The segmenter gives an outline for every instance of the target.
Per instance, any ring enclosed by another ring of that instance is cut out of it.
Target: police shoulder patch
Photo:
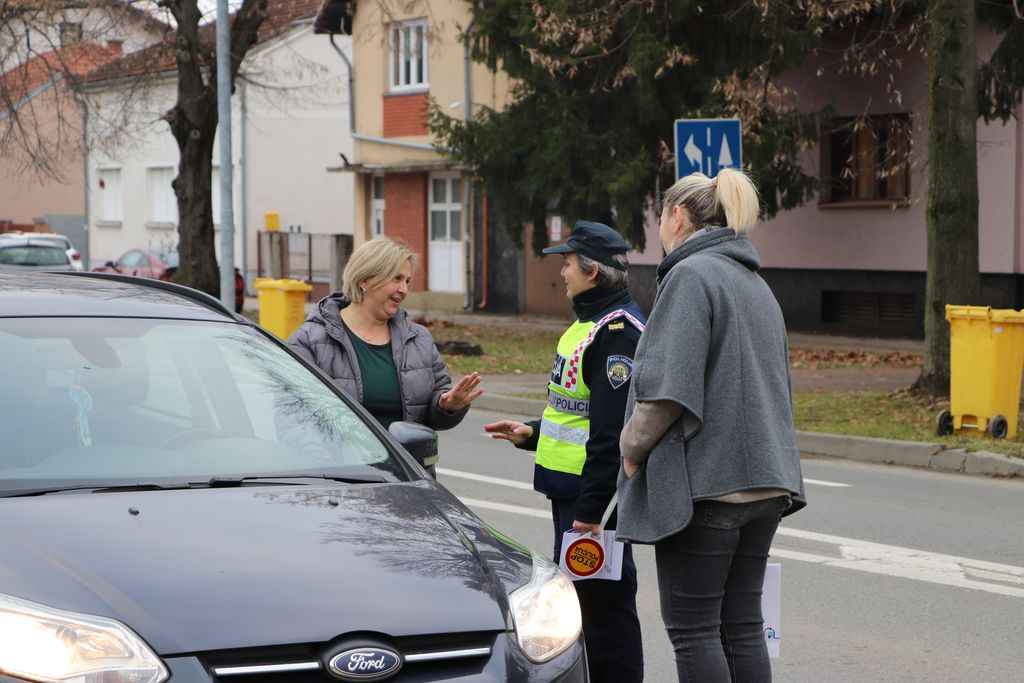
[[[612,389],[617,389],[624,385],[630,378],[633,366],[633,359],[620,355],[610,355],[606,361],[606,373]]]

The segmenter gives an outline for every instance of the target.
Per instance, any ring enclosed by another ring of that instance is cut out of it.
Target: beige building
[[[332,34],[352,33],[353,58],[349,63],[352,80],[351,127],[354,151],[336,171],[355,174],[355,245],[379,237],[401,239],[422,256],[422,264],[414,282],[412,300],[429,307],[456,309],[479,303],[488,279],[483,274],[489,257],[484,246],[489,240],[485,199],[462,167],[441,157],[427,128],[427,105],[431,100],[448,116],[469,118],[481,106],[501,109],[508,99],[508,77],[470,60],[465,46],[459,41],[460,32],[471,23],[470,5],[463,0],[389,1],[324,0],[316,30]]]

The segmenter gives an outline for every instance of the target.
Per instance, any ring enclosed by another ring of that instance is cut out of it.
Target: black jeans
[[[642,637],[636,605],[637,573],[630,546],[626,543],[621,579],[617,581],[594,579],[575,581],[574,585],[580,603],[590,678],[591,683],[640,683],[644,677]],[[554,561],[558,563],[563,532],[572,529],[575,499],[551,499],[554,528]],[[605,528],[614,530],[616,517],[614,513]]]
[[[761,595],[769,550],[787,500],[781,497],[749,503],[736,504],[713,501],[695,502],[692,523],[682,531],[656,544],[655,548],[662,617],[675,651],[679,681],[709,683],[730,682],[769,682],[772,676],[763,630]]]

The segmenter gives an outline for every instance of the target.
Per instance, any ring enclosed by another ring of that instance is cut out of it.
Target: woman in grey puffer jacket
[[[428,330],[412,321],[400,305],[407,293],[418,260],[416,254],[402,244],[389,240],[375,240],[364,244],[354,251],[344,271],[342,292],[333,294],[320,301],[317,309],[289,338],[287,343],[293,350],[328,374],[340,388],[359,402],[386,428],[394,421],[403,420],[419,423],[436,430],[450,429],[461,421],[473,400],[483,393],[477,372],[466,376],[453,386],[449,374]],[[425,463],[431,471],[433,463]]]

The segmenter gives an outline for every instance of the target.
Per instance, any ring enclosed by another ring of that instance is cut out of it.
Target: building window
[[[390,89],[394,91],[421,89],[428,85],[428,48],[427,23],[424,19],[392,24],[389,31],[389,57]]]
[[[178,220],[177,203],[176,198],[172,185],[175,175],[174,167],[168,166],[166,167],[152,167],[147,169],[147,189],[149,212],[148,223],[164,226],[172,226],[177,224]]]
[[[458,242],[461,238],[462,182],[461,177],[432,177],[430,192],[430,233],[432,241]]]
[[[829,203],[864,201],[898,201],[908,199],[910,187],[911,124],[908,114],[893,114],[837,119],[822,145],[823,158],[822,169],[829,169],[829,176],[824,184],[824,202]]]
[[[101,196],[101,222],[120,223],[123,219],[123,202],[120,169],[98,169],[98,179]]]
[[[59,29],[60,43],[62,47],[77,44],[82,41],[82,24],[74,22],[60,22]]]
[[[384,214],[385,210],[384,187],[384,175],[376,175],[372,177],[372,192],[371,239],[382,239],[384,236]]]

